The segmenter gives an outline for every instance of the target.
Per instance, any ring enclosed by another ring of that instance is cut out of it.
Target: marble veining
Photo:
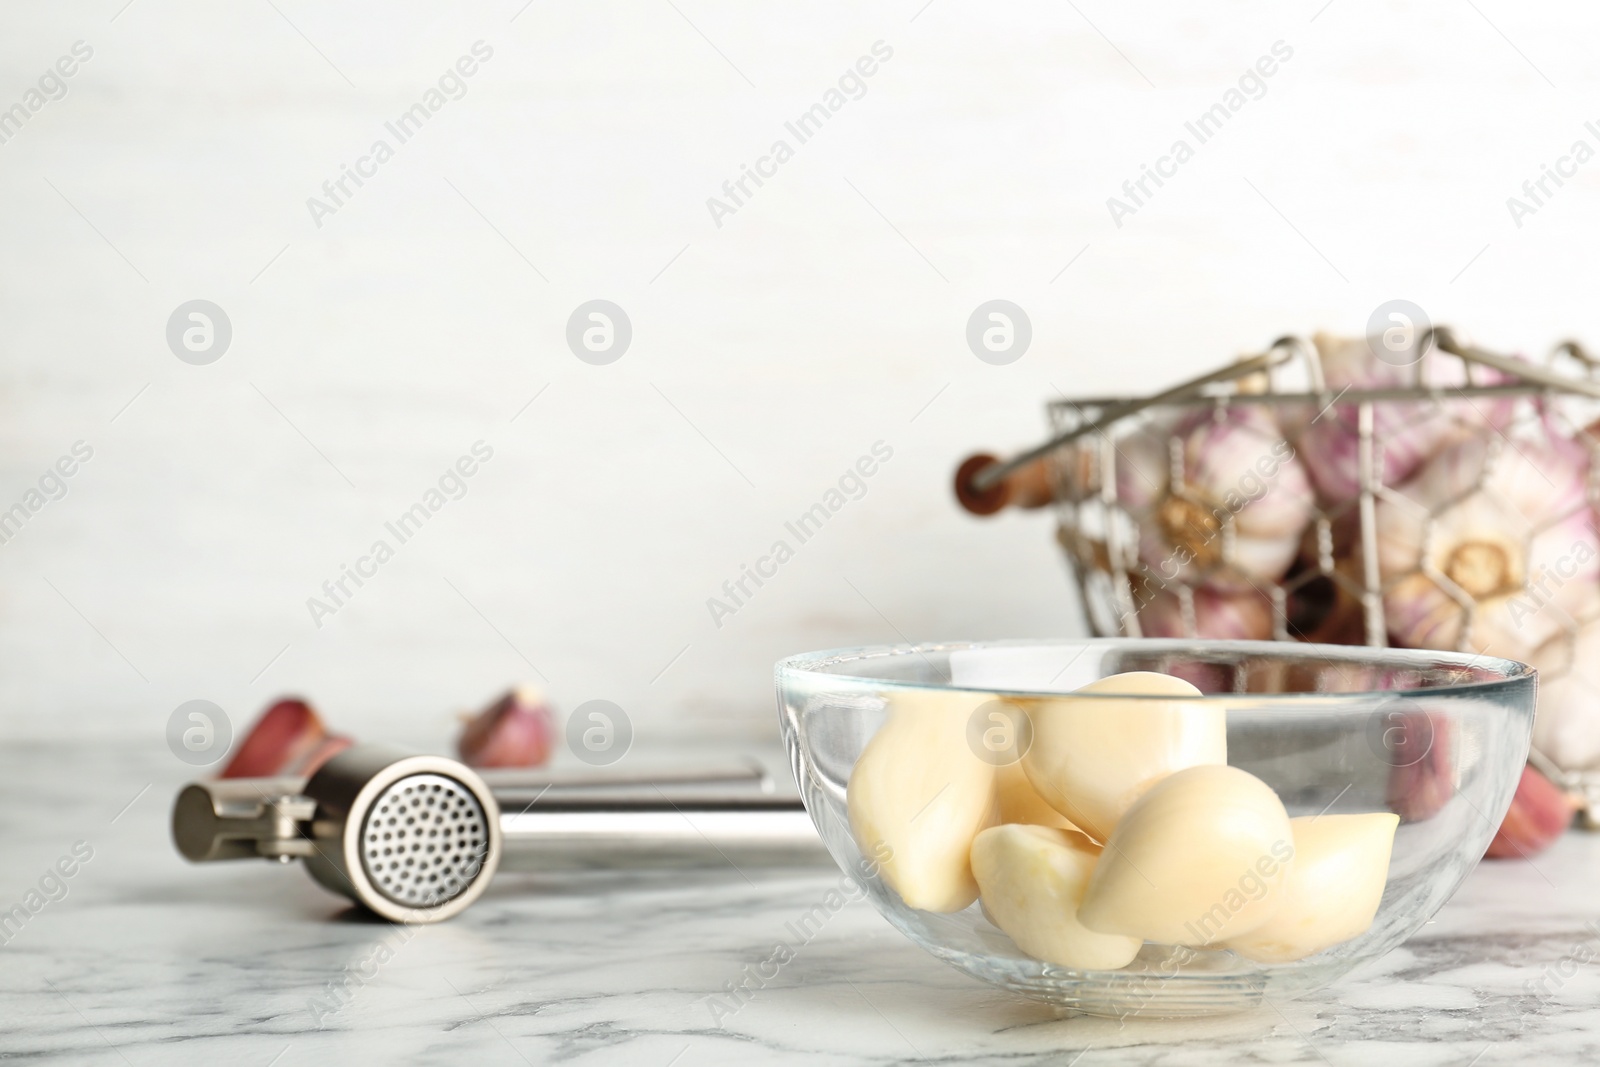
[[[834,887],[831,870],[616,871],[504,875],[466,915],[441,926],[402,929],[373,921],[316,888],[300,870],[255,862],[190,868],[167,843],[167,805],[185,775],[165,752],[40,744],[15,747],[0,757],[12,802],[0,808],[6,851],[0,902],[18,902],[80,840],[94,853],[0,950],[0,1052],[19,1061],[118,1065],[388,1063],[427,1064],[886,1064],[903,1062],[1137,1064],[1468,1064],[1593,1062],[1600,1057],[1599,837],[1573,834],[1535,862],[1482,865],[1438,917],[1405,946],[1320,993],[1232,1017],[1179,1021],[1074,1017],[991,990],[922,953],[861,902],[844,905],[809,940],[797,941],[789,925]],[[727,988],[756,973],[736,1011]]]

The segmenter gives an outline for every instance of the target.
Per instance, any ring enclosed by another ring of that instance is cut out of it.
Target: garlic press
[[[754,760],[648,775],[599,769],[581,772],[475,771],[450,758],[413,754],[383,745],[361,744],[341,752],[306,779],[207,779],[184,786],[173,805],[172,830],[177,850],[192,863],[264,857],[284,864],[300,859],[317,882],[394,923],[432,923],[457,915],[481,896],[498,869],[546,870],[572,867],[678,865],[712,862],[769,866],[826,862],[826,854],[799,797],[779,794],[769,773]]]

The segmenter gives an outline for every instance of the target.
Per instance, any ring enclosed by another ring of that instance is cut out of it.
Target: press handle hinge
[[[286,861],[311,855],[315,844],[308,835],[318,805],[303,794],[304,780],[295,779],[279,780],[219,780],[190,783],[180,794],[173,812],[173,837],[180,852],[193,863],[258,857]]]

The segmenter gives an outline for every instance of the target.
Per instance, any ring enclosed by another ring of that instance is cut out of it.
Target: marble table
[[[713,997],[768,955],[791,921],[823,898],[838,877],[823,869],[741,874],[731,869],[503,876],[472,910],[447,925],[400,929],[372,921],[316,888],[300,870],[253,862],[190,868],[173,853],[167,837],[167,805],[187,773],[168,753],[135,746],[35,744],[6,749],[0,911],[38,891],[50,900],[0,948],[0,1058],[110,1065],[398,1063],[690,1065],[712,1063],[874,1064],[934,1060],[968,1063],[1408,1065],[1593,1062],[1600,1057],[1600,964],[1586,963],[1600,948],[1600,837],[1573,833],[1534,863],[1485,863],[1431,925],[1401,949],[1317,995],[1238,1016],[1194,1021],[1074,1018],[991,990],[921,953],[863,903],[846,905],[735,1013],[713,1011]],[[45,878],[64,856],[71,878]]]

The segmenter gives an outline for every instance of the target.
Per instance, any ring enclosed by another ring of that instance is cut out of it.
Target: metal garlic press
[[[475,771],[454,760],[375,745],[356,745],[333,757],[308,779],[216,779],[193,782],[180,791],[173,809],[173,838],[180,853],[194,863],[259,857],[286,863],[299,858],[319,883],[398,923],[438,922],[460,913],[482,894],[498,868],[542,870],[565,867],[705,863],[780,865],[825,861],[826,854],[799,797],[778,794],[771,776],[753,759],[694,770],[645,775],[599,770],[579,772]]]

